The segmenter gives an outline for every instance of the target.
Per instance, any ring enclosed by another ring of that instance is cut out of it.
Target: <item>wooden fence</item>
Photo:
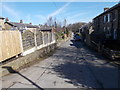
[[[12,57],[17,55],[20,54],[24,56],[33,52],[39,49],[47,46],[53,43],[55,43],[55,34],[51,32],[43,32],[37,31],[35,35],[33,32],[32,32],[28,30],[25,31],[21,34],[22,33],[16,30],[12,31],[13,30],[6,31],[8,30],[3,30],[5,31],[0,31],[0,62],[1,62]]]
[[[0,31],[0,62],[12,57],[17,55],[21,53],[22,51],[21,42],[20,38],[21,40],[20,32],[18,31],[10,31],[4,30],[6,31]]]

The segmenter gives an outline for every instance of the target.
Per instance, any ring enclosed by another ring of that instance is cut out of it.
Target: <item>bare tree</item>
[[[50,26],[54,25],[53,24],[53,20],[52,17],[49,17],[48,22],[47,20],[47,25]]]
[[[63,24],[64,27],[66,27],[67,21],[68,20],[64,19]]]
[[[47,27],[47,23],[45,23],[44,26]]]
[[[54,18],[54,27],[57,28],[57,25],[56,18]]]
[[[57,20],[57,26],[61,28],[62,27],[62,23],[61,22]]]
[[[77,22],[79,23],[69,24],[67,27],[68,29],[74,32],[78,31],[78,30],[81,26],[85,24],[84,22]]]

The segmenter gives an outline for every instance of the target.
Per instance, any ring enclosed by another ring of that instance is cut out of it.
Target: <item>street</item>
[[[57,49],[53,55],[42,61],[29,67],[23,69],[18,72],[16,71],[8,75],[1,78],[2,82],[2,88],[37,88],[41,89],[46,88],[118,88],[120,84],[119,83],[119,69],[108,62],[105,57],[103,57],[87,47],[81,42],[76,41],[72,40],[70,40],[66,42],[61,44],[58,49]]]

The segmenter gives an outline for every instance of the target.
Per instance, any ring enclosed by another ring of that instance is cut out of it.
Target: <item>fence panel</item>
[[[43,32],[37,31],[36,34],[36,41],[35,38],[35,34],[32,32],[28,30],[25,31],[21,34],[19,31],[15,30],[17,31],[3,30],[5,31],[0,31],[0,62],[10,58],[17,55],[21,53],[24,55],[29,52],[29,53],[32,52],[34,47],[35,47],[35,42],[37,45],[37,47],[42,46],[41,48],[47,45],[48,45],[55,40],[55,34],[51,32]],[[31,51],[28,51],[29,50]]]
[[[42,39],[43,41],[42,37],[42,33],[39,31],[37,31],[36,34],[36,38],[37,46],[39,46],[43,44],[43,42]]]
[[[48,44],[48,33],[46,32],[45,31],[43,35],[44,39],[43,38],[44,41],[44,45]]]
[[[2,39],[2,33],[0,33],[0,62],[2,59],[2,43],[1,45]]]
[[[28,30],[26,30],[26,31],[22,33],[22,39],[23,47],[24,51],[28,50],[36,46],[35,45],[34,33]]]
[[[52,32],[52,41],[56,40],[56,37],[54,32]]]
[[[21,42],[20,37],[21,39],[20,34],[20,32],[18,31],[12,31],[8,30],[10,31],[6,30],[4,31],[0,31],[0,52],[1,50],[0,55],[0,62],[12,57],[17,55],[21,53],[22,51]]]
[[[48,38],[50,44],[52,41],[52,31],[51,33],[50,31],[48,36],[50,36]]]

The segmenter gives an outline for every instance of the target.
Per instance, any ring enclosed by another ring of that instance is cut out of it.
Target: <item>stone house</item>
[[[79,29],[80,34],[81,32],[82,41],[84,41],[89,47],[91,44],[91,35],[94,31],[93,27],[93,23],[91,22],[88,23],[84,25],[80,28]]]
[[[102,35],[98,38],[101,40],[103,39],[110,40],[120,40],[120,3],[116,4],[116,5],[112,7],[107,9],[108,10],[104,9],[105,11],[99,15],[94,18],[93,20],[94,24],[93,25],[95,32],[95,33],[100,35],[100,34]]]
[[[32,23],[29,24],[21,22],[11,22],[7,21],[9,22],[5,22],[5,28],[8,30],[18,30],[22,32],[25,30],[31,30],[29,31],[33,32],[39,28],[40,27],[30,24]]]

